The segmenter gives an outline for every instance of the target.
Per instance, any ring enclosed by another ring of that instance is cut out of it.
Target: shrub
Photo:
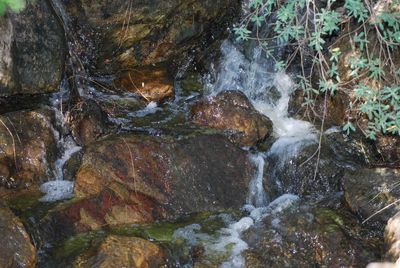
[[[374,2],[359,0],[329,1],[301,0],[251,0],[249,4],[249,12],[238,26],[234,28],[238,40],[256,39],[267,55],[275,61],[275,70],[280,71],[285,69],[292,64],[294,59],[300,59],[301,65],[301,74],[297,76],[299,87],[304,91],[304,106],[313,106],[318,95],[323,95],[325,99],[341,90],[353,97],[348,109],[349,117],[342,130],[348,134],[356,129],[354,125],[361,119],[367,120],[367,124],[360,128],[368,138],[375,139],[378,133],[400,135],[400,31],[400,6],[397,0],[386,1],[382,0]],[[355,52],[350,58],[350,80],[342,81],[339,71],[339,64],[342,54],[341,48],[336,44],[344,35],[350,39],[350,44]],[[285,59],[274,58],[273,51],[280,43],[293,48],[290,56]],[[272,35],[264,38],[259,35],[264,24],[272,29]],[[311,66],[306,66],[305,61],[311,61]]]

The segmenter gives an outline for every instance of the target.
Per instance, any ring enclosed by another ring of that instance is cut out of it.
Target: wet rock
[[[78,231],[97,229],[105,225],[151,222],[158,219],[172,219],[188,213],[207,211],[215,211],[232,208],[240,208],[246,200],[248,183],[253,175],[253,168],[247,157],[247,153],[239,149],[221,136],[199,136],[175,141],[167,137],[157,137],[134,135],[113,136],[95,143],[88,147],[83,158],[82,165],[77,174],[75,185],[75,192],[78,200],[55,212],[52,217],[53,221],[63,224],[69,224]]]
[[[109,73],[142,65],[149,65],[162,62],[177,61],[187,61],[189,53],[196,49],[203,49],[221,37],[227,27],[240,11],[240,1],[231,1],[227,0],[217,1],[170,0],[164,1],[126,1],[122,0],[112,1],[63,1],[69,16],[78,22],[79,28],[93,28],[96,32],[98,50],[95,64],[97,69]]]
[[[10,12],[0,18],[0,62],[0,97],[9,96],[19,94],[32,94],[53,92],[58,91],[59,85],[62,78],[66,49],[64,39],[64,32],[56,17],[46,1],[37,1],[28,3],[26,8],[17,14]]]
[[[341,181],[343,174],[343,169],[335,160],[335,154],[327,144],[322,144],[320,158],[318,162],[318,144],[311,141],[305,142],[293,143],[290,148],[280,148],[277,153],[272,152],[267,156],[266,165],[264,169],[264,188],[271,200],[284,193],[290,193],[302,196],[313,194],[323,194],[340,191]],[[318,163],[318,168],[316,173],[317,161]]]
[[[144,67],[127,72],[121,74],[114,82],[117,88],[124,91],[132,92],[137,94],[143,98],[148,101],[160,101],[167,98],[171,98],[174,94],[174,83],[173,78],[169,75],[164,67]]]
[[[78,144],[82,145],[86,145],[96,140],[100,137],[107,132],[107,125],[108,121],[107,116],[102,110],[97,103],[93,100],[88,99],[79,102],[70,110],[69,115],[69,120],[70,128],[74,137]]]
[[[305,102],[305,96],[301,90],[296,90],[291,96],[288,111],[290,116],[296,117],[300,119],[306,119],[311,122],[314,122],[320,125],[322,121],[322,118],[324,118],[324,125],[325,129],[329,128],[333,126],[340,126],[344,125],[347,121],[347,116],[346,112],[350,102],[349,96],[342,92],[341,91],[332,96],[329,96],[326,101],[326,109],[325,106],[325,100],[324,96],[318,96],[315,101],[313,109],[309,109],[309,107],[303,105]],[[325,113],[325,117],[323,116]]]
[[[381,159],[386,163],[388,163],[388,166],[395,166],[400,167],[400,138],[399,136],[387,135],[378,135],[376,143],[376,147]]]
[[[55,135],[56,133],[53,127],[54,111],[45,108],[40,110],[11,112],[0,116],[0,159],[6,159],[1,163],[7,166],[9,173],[6,177],[8,177],[2,184],[9,187],[25,186],[47,180],[54,176],[51,171],[51,166],[57,158],[57,143]]]
[[[192,120],[194,123],[202,126],[224,130],[227,134],[231,141],[241,146],[253,146],[269,137],[272,133],[272,122],[266,117],[258,112],[243,93],[239,91],[224,91],[213,97],[207,97],[199,101],[191,108]]]
[[[112,267],[129,267],[140,268],[161,267],[165,262],[165,253],[158,245],[140,238],[132,237],[127,237],[112,235],[110,235],[102,242],[94,254],[87,254],[79,257],[72,266],[76,268],[93,267],[105,268]]]
[[[368,222],[377,222],[383,225],[400,209],[398,201],[400,197],[400,188],[397,186],[400,179],[400,170],[396,169],[378,168],[364,168],[362,169],[358,169],[353,172],[349,171],[344,174],[343,183],[346,201],[351,210],[361,216],[364,220],[372,216],[373,216]]]
[[[201,93],[205,87],[202,81],[202,77],[201,77],[200,73],[191,71],[186,73],[183,78],[179,81],[182,93],[185,96],[189,96],[190,94],[197,93]]]
[[[385,231],[385,243],[387,246],[388,250],[385,256],[391,260],[395,261],[399,260],[400,256],[400,246],[399,248],[400,242],[400,214],[399,212],[394,215],[394,216],[390,218],[386,226]]]
[[[4,268],[12,267],[31,268],[35,267],[37,259],[36,258],[36,251],[30,240],[29,236],[20,220],[16,217],[13,214],[9,209],[0,204],[0,232],[2,236],[0,246],[0,267],[6,267]]]
[[[362,228],[359,222],[350,215],[334,206],[332,207],[317,203],[301,202],[285,209],[266,216],[259,225],[247,232],[245,238],[249,245],[249,250],[245,253],[246,259],[246,267],[363,267],[371,261],[380,257],[374,253],[378,247],[370,243],[369,239],[365,238],[369,236],[368,230]]]
[[[63,179],[66,180],[72,181],[75,180],[76,176],[77,173],[81,165],[83,154],[83,152],[82,151],[78,151],[69,158],[68,161],[66,161],[63,167]]]

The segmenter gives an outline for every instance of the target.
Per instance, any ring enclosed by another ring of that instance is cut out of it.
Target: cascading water
[[[72,137],[66,134],[65,118],[62,112],[62,101],[68,91],[65,88],[67,84],[63,83],[59,93],[55,93],[52,98],[51,102],[55,115],[57,126],[60,131],[57,131],[52,125],[51,127],[53,130],[55,139],[58,141],[58,148],[62,153],[60,158],[56,160],[52,167],[53,180],[48,181],[40,186],[40,191],[46,194],[39,200],[43,202],[52,202],[71,198],[73,195],[73,188],[74,184],[72,181],[64,180],[63,168],[66,162],[76,153],[81,150],[81,147],[77,146]]]
[[[299,199],[296,195],[284,194],[268,204],[268,197],[264,190],[263,182],[265,163],[271,155],[278,159],[276,168],[282,167],[286,161],[299,152],[304,146],[317,141],[317,132],[311,123],[289,117],[288,110],[290,95],[294,89],[294,84],[289,75],[281,72],[274,73],[272,61],[266,57],[258,46],[253,46],[250,52],[232,41],[226,39],[221,46],[222,58],[216,71],[207,77],[207,87],[210,95],[215,95],[224,90],[239,90],[245,93],[258,111],[270,118],[273,123],[275,141],[269,151],[250,154],[251,158],[256,166],[256,173],[249,186],[249,195],[244,209],[249,215],[236,222],[231,222],[228,227],[221,230],[223,234],[218,241],[214,241],[214,249],[218,251],[226,250],[226,241],[232,245],[231,256],[220,267],[244,267],[245,261],[241,253],[248,248],[247,243],[240,238],[241,234],[266,216],[275,214],[290,206]],[[276,177],[275,170],[271,170],[272,176]]]

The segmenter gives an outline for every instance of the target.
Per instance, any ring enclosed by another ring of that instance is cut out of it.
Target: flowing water
[[[56,126],[50,126],[53,130],[54,136],[57,141],[57,145],[58,149],[61,153],[60,157],[51,166],[52,170],[49,171],[53,179],[40,185],[40,191],[46,195],[40,198],[40,201],[45,202],[53,202],[73,198],[73,188],[74,184],[72,181],[64,180],[63,168],[65,164],[73,155],[81,150],[81,146],[77,146],[72,136],[68,133],[66,124],[65,123],[65,118],[62,107],[64,99],[68,98],[68,88],[65,82],[61,86],[60,91],[52,96],[50,102],[55,115]]]
[[[247,202],[243,208],[247,215],[236,222],[230,222],[227,227],[220,230],[220,235],[218,239],[212,239],[208,236],[200,233],[197,225],[191,225],[177,231],[174,235],[183,237],[192,245],[201,242],[207,245],[208,250],[212,249],[217,252],[227,251],[227,245],[231,245],[230,255],[220,267],[245,267],[245,260],[241,253],[249,247],[241,238],[241,234],[268,215],[272,215],[283,210],[291,205],[299,199],[296,195],[285,194],[270,202],[264,190],[263,182],[265,163],[271,155],[278,158],[277,165],[270,172],[274,176],[277,168],[283,167],[285,162],[300,151],[304,146],[317,141],[317,132],[309,122],[295,119],[288,116],[288,106],[291,92],[296,88],[289,75],[281,72],[273,73],[272,60],[268,59],[258,46],[254,46],[250,51],[228,39],[224,41],[221,47],[222,58],[214,72],[207,76],[207,88],[210,95],[215,95],[224,90],[239,90],[245,93],[257,110],[271,119],[273,123],[275,141],[269,151],[254,153],[249,155],[256,167],[256,173],[249,186],[249,192]]]

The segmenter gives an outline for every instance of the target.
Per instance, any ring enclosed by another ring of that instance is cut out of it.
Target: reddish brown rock
[[[90,145],[86,150],[81,167],[77,174],[75,185],[75,192],[78,200],[53,213],[52,217],[63,224],[69,223],[75,231],[81,231],[97,229],[105,225],[113,225],[125,223],[139,223],[150,222],[160,219],[172,219],[188,213],[236,208],[240,208],[246,200],[248,183],[253,175],[253,167],[248,158],[246,152],[238,148],[221,136],[199,136],[176,141],[168,138],[136,135],[113,136]]]
[[[116,87],[123,91],[127,91],[135,93],[139,95],[148,101],[160,101],[166,98],[172,97],[174,93],[174,82],[167,72],[165,68],[161,67],[144,67],[136,70],[123,73],[119,76],[115,82]]]
[[[241,146],[253,146],[269,137],[272,133],[272,122],[266,117],[258,112],[243,93],[239,91],[224,91],[213,97],[207,97],[201,100],[192,107],[191,111],[192,117],[192,121],[196,124],[203,126],[222,130],[226,132],[231,141]]]
[[[110,235],[102,242],[94,254],[85,254],[79,257],[72,266],[76,268],[97,267],[101,268],[116,267],[147,268],[160,267],[166,263],[164,251],[157,245],[153,243],[140,238],[132,237],[125,237],[113,235]]]
[[[15,267],[27,268],[31,268],[35,267],[37,259],[36,256],[36,251],[30,240],[29,236],[20,220],[16,217],[13,214],[9,209],[0,204],[0,232],[1,236],[0,251],[0,267],[8,268]]]
[[[40,109],[42,110],[25,111],[21,111],[9,113],[0,116],[0,159],[3,159],[2,164],[8,166],[8,174],[2,184],[10,187],[25,186],[52,178],[53,175],[50,170],[51,166],[57,158],[57,142],[52,124],[54,115],[53,111],[49,109]],[[7,169],[3,167],[3,172]]]
[[[80,1],[62,1],[68,14],[72,21],[77,22],[76,29],[77,35],[88,29],[95,31],[97,41],[95,53],[91,50],[86,54],[95,54],[91,63],[97,70],[109,73],[130,69],[139,66],[156,64],[161,62],[182,61],[187,62],[187,56],[197,49],[203,51],[213,43],[221,39],[225,32],[227,27],[240,12],[240,0],[222,0],[218,1],[210,0],[197,1],[189,0],[137,1],[116,0],[112,1],[101,0],[97,1],[78,0]],[[82,43],[82,49],[92,50],[93,48]],[[88,37],[83,35],[82,40],[86,41]]]

